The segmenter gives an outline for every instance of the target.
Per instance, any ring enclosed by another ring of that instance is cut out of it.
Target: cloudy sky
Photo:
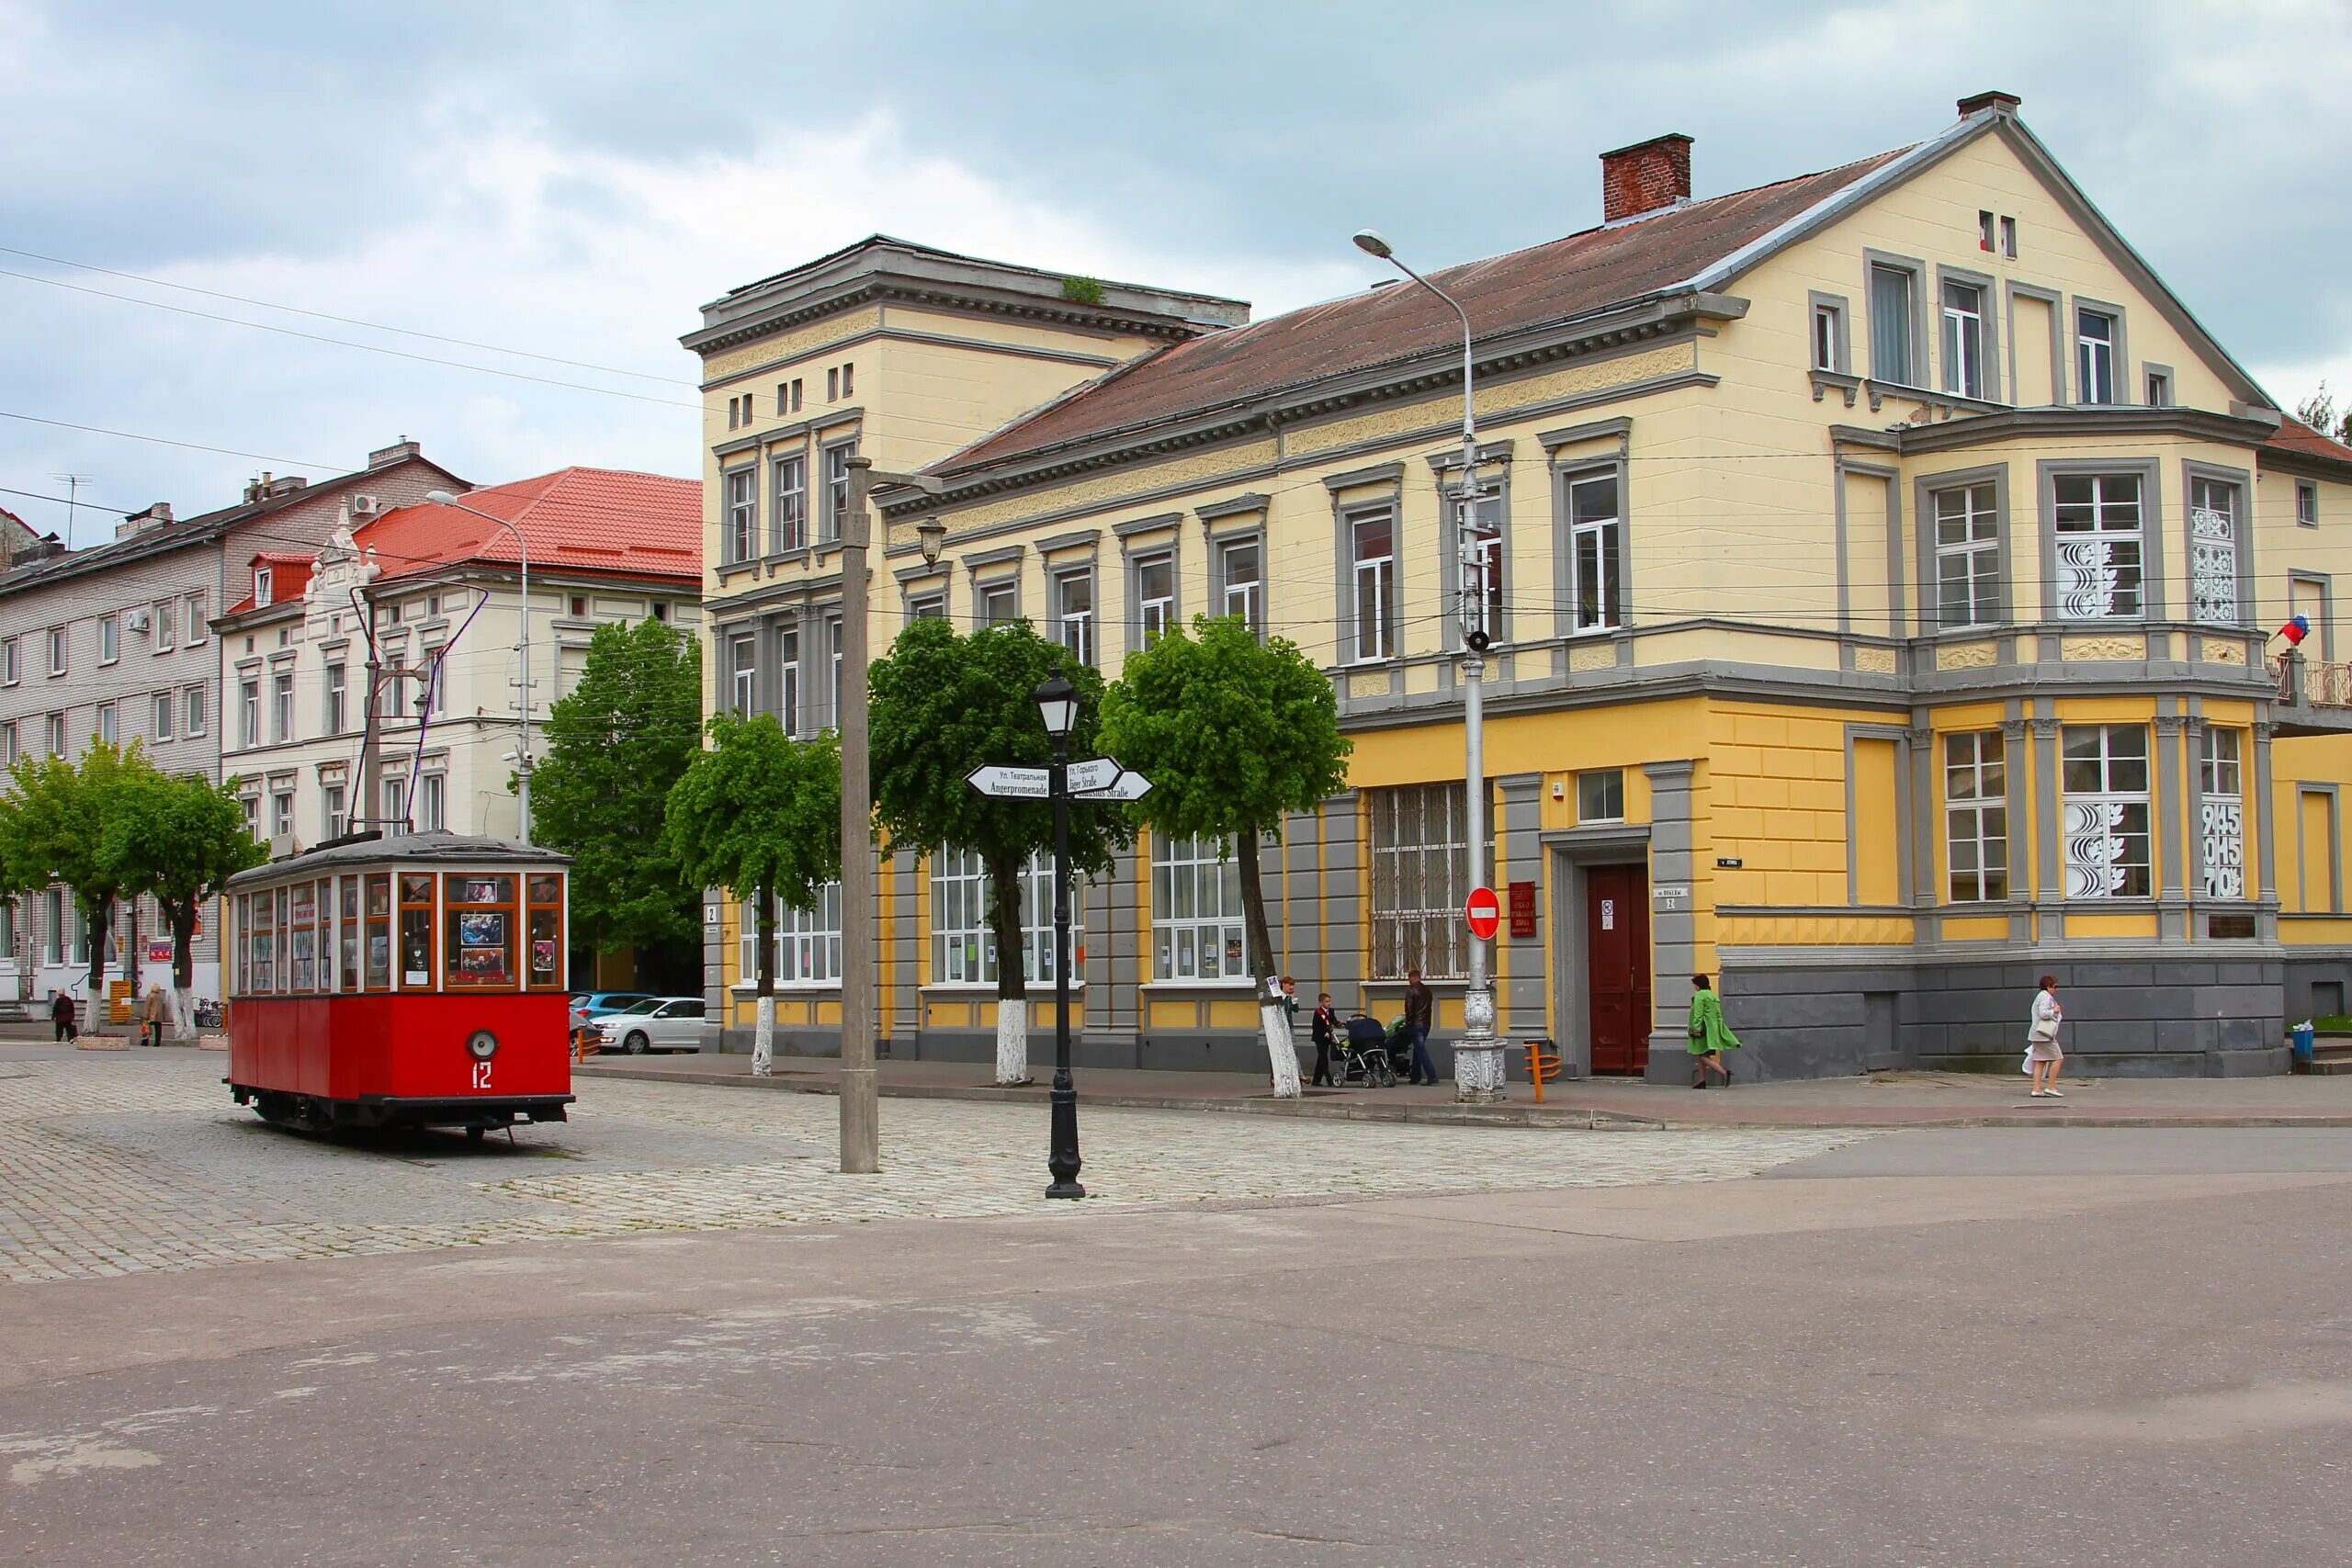
[[[218,506],[258,470],[328,475],[404,434],[477,484],[577,463],[695,473],[694,362],[675,343],[723,290],[876,231],[1048,268],[1242,296],[1264,314],[1362,287],[1377,274],[1346,237],[1369,223],[1431,267],[1558,236],[1598,220],[1597,151],[1673,129],[1692,134],[1701,196],[1836,164],[1934,133],[1973,89],[2019,93],[2027,120],[2215,333],[2290,407],[2324,377],[2352,390],[2352,7],[2342,1],[1790,4],[1361,3],[835,4],[220,3],[0,0],[0,93],[9,140],[0,190],[0,504],[62,532],[65,514],[62,473],[100,508]],[[83,515],[85,544],[112,520]]]

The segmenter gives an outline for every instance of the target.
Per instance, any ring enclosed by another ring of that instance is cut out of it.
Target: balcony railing
[[[2297,653],[2266,661],[2277,682],[2278,699],[2282,704],[2328,709],[2352,710],[2352,662],[2307,660]]]

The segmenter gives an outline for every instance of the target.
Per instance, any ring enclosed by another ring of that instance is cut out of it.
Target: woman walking
[[[2056,1086],[2064,1055],[2058,1038],[2064,1013],[2056,996],[2056,976],[2046,975],[2041,977],[2040,987],[2032,1005],[2028,1039],[2027,1058],[2032,1079],[2031,1096],[2038,1098],[2065,1098]]]
[[[1741,1042],[1724,1022],[1720,998],[1710,987],[1709,976],[1702,974],[1690,976],[1694,991],[1690,1011],[1688,1049],[1693,1059],[1692,1089],[1705,1089],[1709,1071],[1720,1073],[1726,1087],[1732,1075],[1721,1054],[1725,1050],[1740,1048]]]

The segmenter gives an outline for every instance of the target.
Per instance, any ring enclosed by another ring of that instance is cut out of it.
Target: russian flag
[[[2290,647],[2298,647],[2310,632],[2310,624],[2307,616],[2299,614],[2291,617],[2276,636],[2285,638]]]

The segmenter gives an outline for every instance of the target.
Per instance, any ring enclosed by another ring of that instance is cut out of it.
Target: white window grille
[[[1262,630],[1262,590],[1260,540],[1251,538],[1229,542],[1221,547],[1219,577],[1221,599],[1220,615],[1239,617],[1254,630]]]
[[[271,795],[271,817],[273,836],[279,838],[292,837],[294,830],[294,796],[291,791],[280,791]]]
[[[2058,611],[2064,620],[2096,620],[2140,616],[2143,606],[2143,518],[2141,478],[2132,474],[2059,475],[2053,481]]]
[[[776,905],[775,977],[776,985],[806,986],[836,983],[841,970],[841,885],[835,881],[818,888],[816,907],[803,911]],[[755,903],[746,900],[741,907],[741,933],[740,944],[741,979],[747,986],[757,980],[757,911]]]
[[[1984,396],[1984,331],[1983,289],[1973,285],[1946,281],[1941,290],[1944,390],[1973,399]]]
[[[2008,897],[2005,745],[2000,731],[1947,734],[1944,753],[1949,897],[1952,902],[1998,901]]]
[[[2189,482],[2191,597],[2193,619],[2203,625],[2233,626],[2240,622],[2237,534],[2238,490],[2234,484],[2195,476]]]
[[[1623,601],[1621,490],[1616,473],[1608,472],[1572,478],[1567,480],[1573,630],[1579,633],[1620,627],[1625,624]]]
[[[1152,893],[1155,980],[1247,981],[1250,979],[1238,861],[1220,841],[1155,835]]]
[[[2115,401],[2115,358],[2116,320],[2112,315],[2085,308],[2077,310],[2077,366],[2079,401],[2087,404],[2107,404]]]
[[[2199,768],[2201,869],[2206,897],[2242,900],[2245,896],[2241,730],[2209,727],[2202,733]]]
[[[990,884],[980,855],[947,845],[931,858],[933,976],[933,984],[993,985],[1000,976],[998,952],[989,917]],[[1051,856],[1035,853],[1021,869],[1019,886],[1023,973],[1027,982],[1051,984],[1056,976]],[[1083,953],[1083,878],[1074,878],[1070,894],[1073,986],[1080,983],[1078,958]]]
[[[1395,626],[1396,603],[1395,518],[1392,512],[1385,510],[1351,517],[1350,527],[1354,588],[1354,658],[1361,662],[1391,658],[1396,650]]]
[[[2085,900],[2150,896],[2152,873],[2147,731],[2140,726],[2065,726],[2063,732],[2063,833],[2065,848],[2065,897]]]
[[[1365,791],[1363,797],[1371,818],[1373,977],[1391,980],[1418,966],[1428,976],[1461,976],[1466,974],[1469,939],[1460,910],[1472,885],[1466,833],[1466,805],[1462,785],[1439,784]]]
[[[1991,482],[1935,491],[1933,497],[1937,534],[1936,550],[1940,625],[1948,628],[1996,624],[2000,618],[2001,585],[1996,488]]]

